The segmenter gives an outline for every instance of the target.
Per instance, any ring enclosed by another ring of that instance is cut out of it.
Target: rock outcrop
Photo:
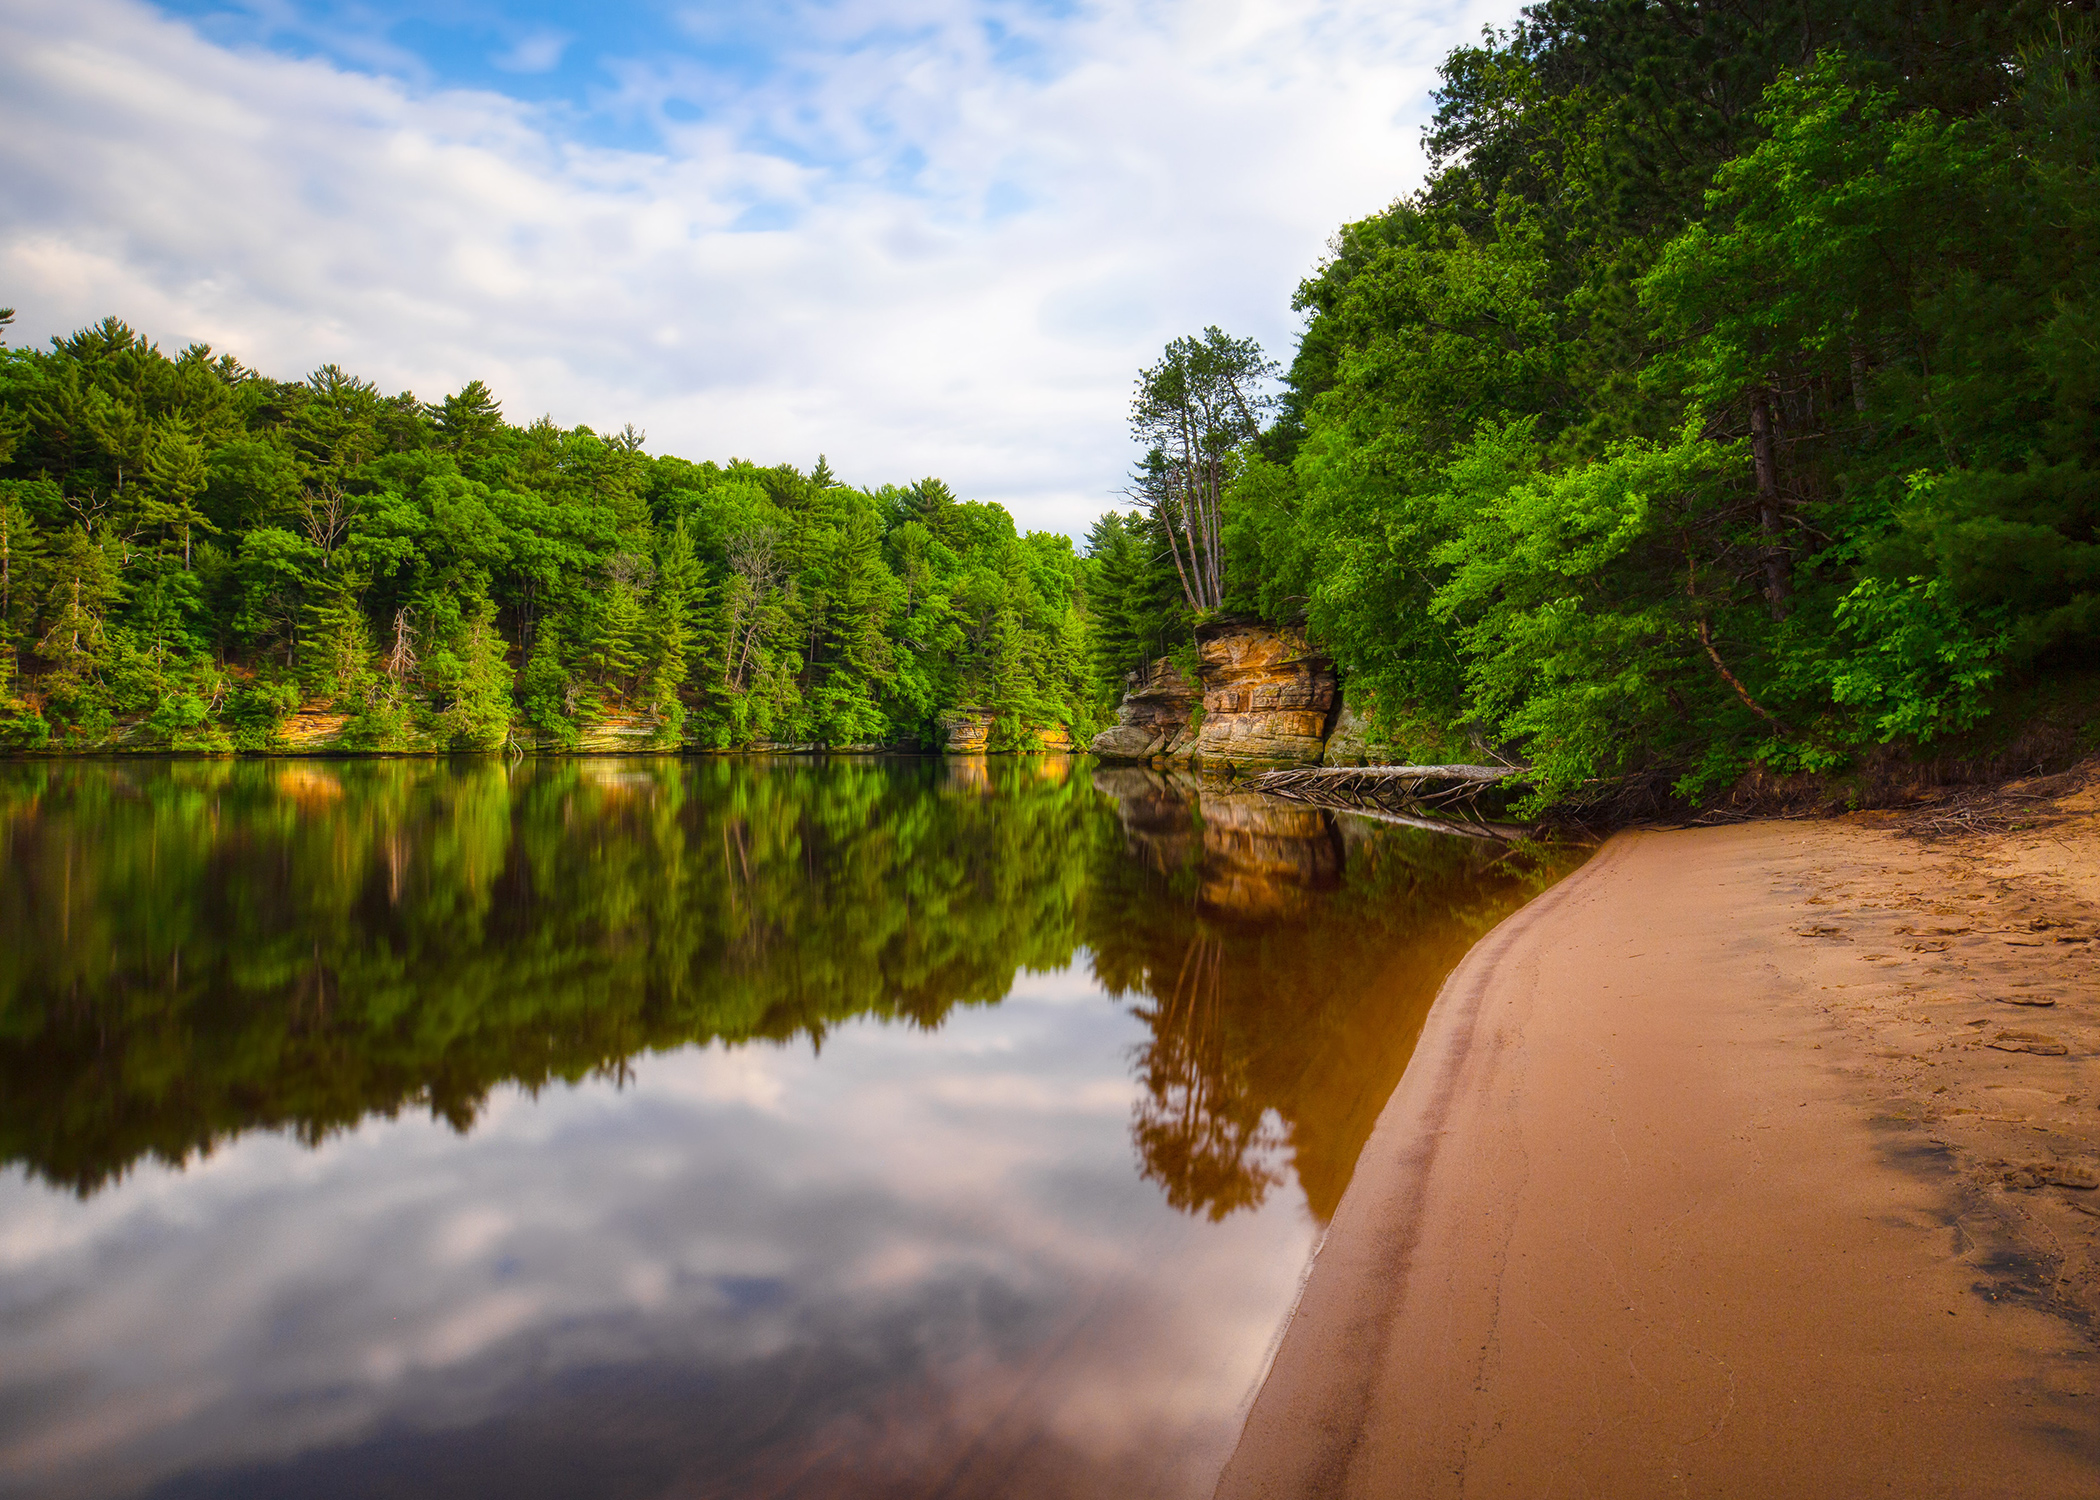
[[[941,751],[946,754],[987,754],[996,716],[991,711],[979,708],[959,708],[941,714],[937,720]],[[1062,723],[1029,726],[1043,750],[1053,752],[1070,752],[1074,747],[1070,729]]]
[[[1121,761],[1182,760],[1217,766],[1307,764],[1319,762],[1338,700],[1337,679],[1331,662],[1309,646],[1302,627],[1219,621],[1197,629],[1199,682],[1192,684],[1164,657],[1130,678],[1116,725],[1095,738],[1090,749],[1104,759]]]
[[[1096,756],[1115,761],[1146,761],[1160,757],[1185,756],[1195,737],[1189,728],[1198,703],[1198,689],[1167,658],[1161,658],[1127,678],[1124,698],[1118,710],[1117,723],[1094,738],[1089,747]]]
[[[1203,689],[1203,717],[1190,759],[1215,764],[1316,762],[1320,757],[1338,695],[1333,663],[1310,647],[1301,626],[1213,625],[1199,629],[1197,640]]]
[[[986,752],[995,717],[989,710],[962,708],[941,714],[937,720],[942,752],[949,754],[973,754]]]
[[[1320,760],[1321,765],[1333,767],[1352,767],[1388,763],[1392,760],[1391,747],[1374,740],[1371,722],[1352,706],[1344,704],[1328,736]]]

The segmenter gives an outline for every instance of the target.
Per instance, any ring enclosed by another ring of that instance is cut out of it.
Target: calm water
[[[1544,877],[1477,845],[1057,758],[959,761],[136,762],[0,764],[0,1493],[48,1496],[1200,1496],[1208,1493],[1314,1246],[1448,966]]]

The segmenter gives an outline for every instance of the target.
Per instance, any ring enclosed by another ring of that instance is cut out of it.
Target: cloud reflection
[[[428,1120],[375,1121],[309,1152],[271,1135],[225,1147],[201,1175],[150,1167],[83,1204],[11,1175],[0,1190],[0,1220],[54,1223],[41,1248],[17,1235],[6,1290],[8,1365],[0,1475],[23,1494],[367,1495],[399,1484],[451,1493],[580,1494],[1197,1493],[1207,1486],[1314,1233],[1300,1201],[1217,1228],[1179,1217],[1128,1169],[1126,1053],[1142,1028],[1070,972],[929,1035],[854,1023],[831,1035],[820,1058],[798,1047],[696,1048],[640,1061],[624,1091],[603,1080],[527,1098],[498,1097],[466,1140]],[[1014,1054],[1028,1056],[1030,1089],[1012,1088]],[[65,1391],[61,1418],[37,1395]]]

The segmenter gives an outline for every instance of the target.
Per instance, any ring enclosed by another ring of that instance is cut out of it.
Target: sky
[[[1420,134],[1443,54],[1514,14],[1514,0],[734,0],[616,5],[383,0],[8,0],[0,9],[0,303],[19,310],[9,342],[28,347],[115,313],[171,352],[194,339],[282,379],[331,363],[429,401],[482,378],[513,420],[643,428],[649,452],[830,467],[859,486],[942,476],[964,497],[1004,503],[1024,527],[1080,534],[1120,491],[1136,455],[1126,429],[1131,383],[1172,338],[1216,324],[1288,361],[1300,323],[1288,302],[1341,223],[1373,213],[1421,181]]]

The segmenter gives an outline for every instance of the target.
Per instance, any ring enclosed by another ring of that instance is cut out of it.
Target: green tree
[[[1270,400],[1262,388],[1277,370],[1253,340],[1234,340],[1212,325],[1199,337],[1180,337],[1169,343],[1160,360],[1140,373],[1131,407],[1131,430],[1145,456],[1131,491],[1160,527],[1190,608],[1199,611],[1215,610],[1223,604],[1226,590],[1223,533],[1223,502],[1232,454],[1258,437]]]

